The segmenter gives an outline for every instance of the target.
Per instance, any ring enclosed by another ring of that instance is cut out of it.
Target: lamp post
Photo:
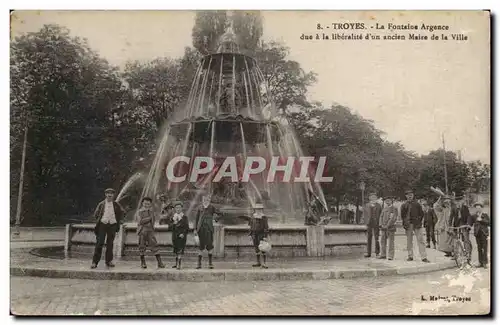
[[[361,198],[361,207],[365,206],[364,205],[364,200],[365,202],[364,198],[365,184],[365,182],[363,181],[361,181],[360,186],[362,200]]]
[[[15,228],[13,234],[16,237],[20,235],[21,212],[22,206],[22,197],[23,191],[24,175],[25,163],[27,140],[28,131],[28,127],[26,124],[25,128],[23,145],[22,156],[20,175],[19,189],[18,193],[17,208],[16,213]]]

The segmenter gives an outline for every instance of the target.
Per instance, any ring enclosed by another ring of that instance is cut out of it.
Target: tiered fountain
[[[257,201],[264,203],[266,213],[270,218],[273,254],[284,256],[321,256],[331,254],[334,246],[357,245],[364,243],[364,227],[342,226],[304,226],[305,209],[311,198],[315,196],[326,209],[326,203],[320,184],[316,182],[268,182],[265,176],[251,178],[249,182],[223,180],[212,183],[214,172],[192,181],[188,179],[179,183],[171,183],[166,176],[166,166],[174,157],[183,156],[193,158],[201,156],[213,158],[216,165],[227,157],[236,157],[240,162],[251,156],[262,157],[268,161],[274,156],[286,158],[304,156],[293,131],[288,124],[277,116],[271,94],[255,59],[241,53],[231,27],[221,38],[217,52],[204,56],[196,72],[186,106],[175,115],[175,119],[166,129],[145,182],[141,197],[148,196],[155,198],[164,193],[172,200],[182,200],[189,219],[192,223],[195,217],[193,211],[201,199],[201,193],[208,191],[212,194],[212,202],[222,211],[223,217],[215,229],[215,255],[219,257],[244,255],[253,252],[246,225],[240,226],[250,214],[252,205]],[[116,254],[120,256],[133,254],[137,250],[136,224],[124,224],[117,237]],[[96,239],[85,233],[88,229],[93,229],[93,225],[67,225],[67,252],[72,245],[84,246],[92,243]],[[170,247],[170,234],[164,225],[156,228],[160,244]],[[193,167],[189,165],[188,170],[175,169],[176,174],[189,173]],[[193,244],[192,237],[188,236],[188,246]]]
[[[314,195],[326,206],[325,200],[319,183],[309,182],[296,183],[272,182],[268,183],[264,177],[251,178],[249,182],[234,182],[223,179],[219,182],[212,182],[213,173],[194,182],[186,181],[179,183],[169,183],[165,173],[167,163],[174,157],[181,156],[191,157],[204,156],[212,157],[217,165],[227,157],[235,157],[241,163],[249,156],[264,157],[268,162],[272,156],[287,157],[301,157],[301,149],[291,129],[285,124],[279,122],[271,96],[263,75],[255,59],[240,53],[236,39],[231,29],[222,36],[217,52],[204,57],[197,70],[186,106],[177,116],[177,120],[170,124],[163,137],[144,187],[143,196],[155,197],[160,193],[166,193],[169,198],[184,200],[189,215],[200,199],[199,193],[206,190],[212,193],[213,202],[224,212],[224,223],[236,223],[235,217],[247,215],[250,207],[257,200],[263,202],[268,212],[274,214],[273,222],[286,223],[303,223],[305,208],[310,197]]]

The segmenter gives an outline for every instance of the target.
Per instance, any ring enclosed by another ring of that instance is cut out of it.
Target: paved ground
[[[423,267],[429,267],[435,265],[453,266],[449,258],[444,257],[444,254],[433,249],[427,249],[427,254],[431,264],[422,263],[416,247],[414,248],[415,254],[415,261],[411,262],[406,261],[407,253],[404,249],[406,245],[406,238],[399,235],[396,239],[396,252],[394,261],[376,259],[374,254],[371,258],[363,258],[364,250],[355,250],[349,255],[320,258],[310,258],[306,257],[279,259],[271,257],[268,261],[269,270],[285,269],[290,270],[297,269],[306,270],[378,270]],[[68,272],[89,271],[91,256],[67,259],[44,258],[31,255],[29,251],[34,247],[38,247],[62,244],[58,242],[11,242],[11,266],[32,268],[55,269],[67,270]],[[229,258],[224,260],[215,259],[216,270],[231,270],[254,271],[251,267],[255,260],[246,258],[239,260]],[[111,271],[124,273],[141,271],[139,257],[125,260],[116,260],[116,267]],[[195,271],[196,257],[192,256],[184,259],[183,268],[189,272]],[[171,271],[171,269],[156,270],[155,257],[147,256],[148,271],[163,272]],[[164,256],[164,260],[169,266],[173,261],[173,256]],[[107,271],[102,261],[96,271]],[[443,269],[433,267],[432,270]],[[204,264],[207,262],[205,257]]]
[[[138,315],[432,315],[487,314],[490,309],[490,269],[473,269],[461,272],[453,269],[423,274],[346,279],[299,281],[195,282],[120,280],[88,280],[23,277],[11,277],[11,312],[20,315],[66,315],[71,314]],[[15,242],[10,244],[13,250],[43,245],[51,245],[55,243],[29,243]],[[400,244],[394,263],[410,263],[402,260],[406,253]],[[453,296],[466,299],[470,301],[454,301]],[[443,298],[430,302],[431,296],[439,296]],[[366,263],[379,263],[370,258]],[[10,263],[17,259],[14,253]],[[88,267],[88,263],[82,262],[82,267]],[[472,260],[478,260],[475,253]],[[57,263],[62,261],[52,260]]]
[[[407,276],[312,281],[238,282],[212,282],[200,283],[149,281],[103,281],[17,277],[11,277],[11,312],[20,315],[65,315],[69,314],[132,315],[289,315],[431,315],[488,314],[490,305],[489,294],[490,279],[489,270],[479,269],[465,273],[455,270]],[[433,296],[447,297],[451,300],[422,301],[422,297],[428,300]],[[454,296],[471,300],[464,302],[452,301]]]

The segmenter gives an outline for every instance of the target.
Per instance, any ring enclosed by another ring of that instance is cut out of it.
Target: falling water
[[[115,200],[119,202],[124,196],[127,191],[131,188],[134,183],[142,177],[142,173],[138,172],[137,172],[129,178],[120,191]]]

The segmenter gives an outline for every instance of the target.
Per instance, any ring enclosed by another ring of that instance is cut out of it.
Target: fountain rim
[[[264,120],[257,120],[250,117],[246,117],[242,115],[231,115],[226,117],[223,115],[219,115],[217,116],[205,116],[207,117],[200,116],[187,118],[182,120],[173,122],[170,124],[171,126],[175,125],[195,123],[218,122],[227,122],[238,123],[245,122],[243,123],[264,124],[275,125],[277,126],[281,124],[277,121],[269,120],[270,119]]]
[[[202,56],[201,62],[212,57],[219,56],[225,56],[223,55],[232,56],[238,56],[248,58],[256,62],[258,61],[254,58],[254,57],[247,54],[236,52],[213,52],[215,53],[210,53]]]

